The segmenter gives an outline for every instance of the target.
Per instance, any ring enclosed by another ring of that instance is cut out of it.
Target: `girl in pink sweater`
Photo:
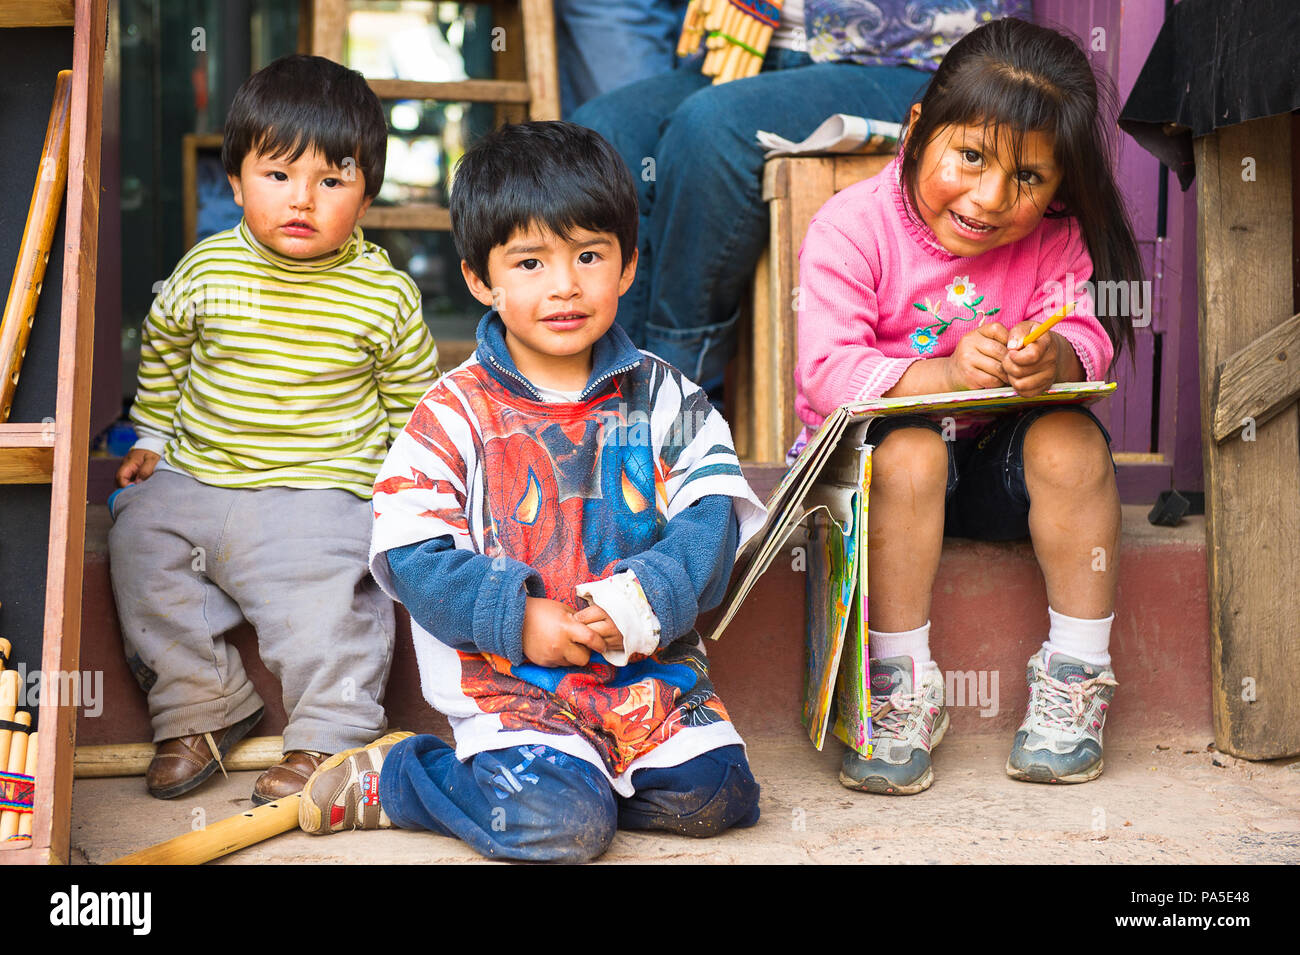
[[[1058,382],[1105,378],[1121,338],[1133,343],[1128,315],[1095,315],[1092,280],[1137,282],[1142,277],[1137,248],[1112,175],[1096,80],[1084,54],[1073,41],[1049,29],[1008,18],[981,26],[952,47],[920,103],[913,106],[899,157],[879,176],[838,193],[815,216],[801,250],[796,411],[811,430],[839,405],[855,400],[1007,386],[1032,397]],[[878,418],[867,433],[875,448],[869,517],[870,643],[875,742],[873,759],[848,751],[839,778],[849,788],[888,794],[920,793],[933,782],[930,752],[948,728],[942,673],[931,658],[929,613],[944,534],[998,540],[1030,536],[1045,578],[1051,622],[1047,640],[1028,662],[1029,706],[1005,768],[1014,779],[1061,783],[1090,781],[1102,772],[1102,727],[1116,683],[1108,652],[1117,580],[1120,505],[1107,433],[1087,409],[1070,406],[1003,415],[973,434],[946,441],[938,425],[920,416]],[[1040,339],[1021,347],[1026,332],[1072,300],[1074,311]]]

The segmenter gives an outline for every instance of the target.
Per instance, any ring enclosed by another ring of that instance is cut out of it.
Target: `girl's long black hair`
[[[1115,95],[1105,78],[1100,83],[1081,48],[1070,38],[1051,29],[1013,18],[993,20],[960,39],[946,55],[921,101],[920,116],[906,134],[902,147],[900,175],[912,210],[916,209],[915,188],[918,167],[925,147],[946,125],[983,125],[992,135],[1010,135],[1014,154],[1020,156],[1024,133],[1041,131],[1055,138],[1055,159],[1064,176],[1046,217],[1076,219],[1093,264],[1093,281],[1140,282],[1143,269],[1132,227],[1116,186],[1110,163]],[[1106,315],[1097,317],[1113,343],[1117,358],[1123,343],[1133,348],[1134,334],[1129,316]]]

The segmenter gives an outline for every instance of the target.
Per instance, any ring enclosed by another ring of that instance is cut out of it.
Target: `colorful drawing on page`
[[[856,581],[857,536],[852,515],[845,529],[829,516],[826,510],[820,509],[810,518],[807,548],[807,626],[806,633],[807,667],[802,719],[811,740],[819,751],[823,746],[831,708],[833,687],[840,664]]]
[[[832,732],[836,737],[867,758],[872,756],[870,711],[871,707],[869,674],[867,533],[872,461],[870,445],[857,448],[859,465],[856,524],[859,529],[856,541],[858,552],[851,611],[845,637],[839,678],[836,685],[836,718]]]

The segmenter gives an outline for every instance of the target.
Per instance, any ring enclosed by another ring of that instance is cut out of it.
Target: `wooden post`
[[[1295,642],[1300,610],[1297,570],[1300,566],[1300,414],[1294,402],[1262,422],[1249,422],[1220,445],[1214,434],[1216,396],[1225,390],[1219,376],[1230,359],[1289,320],[1293,311],[1292,224],[1292,144],[1290,116],[1282,115],[1231,126],[1196,140],[1202,424],[1206,495],[1213,680],[1212,701],[1217,747],[1238,757],[1261,759],[1300,754],[1300,655]]]
[[[561,115],[561,109],[556,48],[554,39],[555,30],[552,0],[520,0],[523,21],[526,69],[531,95],[529,114],[532,120],[559,120]]]
[[[312,8],[311,43],[311,53],[343,64],[346,53],[347,4],[346,0],[314,0]]]

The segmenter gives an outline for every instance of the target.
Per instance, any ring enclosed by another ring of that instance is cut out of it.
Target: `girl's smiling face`
[[[1022,239],[1037,227],[1060,186],[1063,174],[1054,157],[1054,139],[1043,131],[1024,132],[1017,157],[1009,131],[975,124],[942,126],[926,145],[917,168],[914,200],[921,217],[947,251],[959,256],[975,256]],[[914,105],[909,124],[914,128],[920,114],[920,105]]]

